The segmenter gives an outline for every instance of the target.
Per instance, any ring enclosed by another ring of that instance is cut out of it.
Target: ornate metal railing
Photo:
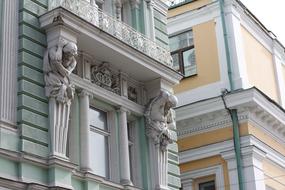
[[[166,65],[172,68],[172,59],[169,51],[161,47],[157,44],[145,36],[134,29],[130,26],[111,16],[105,13],[101,10],[97,8],[95,4],[95,0],[49,0],[49,10],[51,10],[58,7],[62,7],[68,10],[82,18],[92,24],[134,48],[145,54]]]

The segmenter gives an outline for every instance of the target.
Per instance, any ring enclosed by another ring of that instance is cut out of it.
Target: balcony
[[[94,26],[118,39],[126,44],[148,56],[165,65],[172,68],[172,59],[169,51],[161,47],[153,41],[144,35],[140,33],[134,29],[130,26],[111,16],[105,13],[101,10],[95,5],[94,1],[90,0],[90,2],[86,0],[49,0],[49,11],[50,11],[56,8],[61,7],[69,11],[83,19]]]

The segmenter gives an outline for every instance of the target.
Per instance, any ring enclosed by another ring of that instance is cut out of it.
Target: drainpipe
[[[230,114],[233,125],[233,137],[235,154],[237,167],[239,190],[244,190],[244,179],[242,171],[241,149],[240,137],[239,130],[239,125],[237,111],[236,109],[229,109],[226,104],[225,99],[225,97],[227,93],[227,91],[223,91],[221,96],[225,107],[229,113]],[[224,0],[218,0],[219,2],[221,18],[222,23],[224,40],[225,46],[227,65],[228,71],[228,75],[230,86],[230,91],[234,90],[234,85],[232,73],[232,67],[231,63],[229,45],[228,40],[228,36],[225,19],[224,4]]]
[[[233,137],[235,154],[237,167],[238,179],[239,186],[239,190],[244,190],[244,179],[242,171],[242,166],[241,151],[241,147],[239,129],[239,125],[238,118],[237,109],[231,109],[227,107],[225,100],[225,96],[226,96],[228,92],[225,90],[224,92],[223,90],[221,97],[225,108],[228,112],[230,115],[233,125]]]

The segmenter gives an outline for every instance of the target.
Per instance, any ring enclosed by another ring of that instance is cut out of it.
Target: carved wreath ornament
[[[117,75],[113,74],[111,70],[109,69],[109,65],[106,63],[104,63],[98,66],[93,66],[91,69],[91,82],[94,83],[99,86],[113,92],[120,95],[119,78]]]

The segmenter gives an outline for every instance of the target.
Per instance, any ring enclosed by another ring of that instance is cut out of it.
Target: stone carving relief
[[[45,53],[43,69],[44,73],[45,87],[46,96],[50,98],[55,98],[58,102],[65,103],[69,102],[74,97],[74,91],[70,83],[69,76],[76,66],[76,61],[75,57],[77,53],[77,45],[71,42],[66,42],[61,39],[56,46],[51,48]]]
[[[50,48],[45,52],[44,59],[44,63],[43,67],[45,84],[45,91],[46,95],[49,99],[49,106],[50,134],[51,146],[50,144],[51,152],[51,156],[57,156],[65,158],[66,156],[66,148],[68,128],[69,115],[71,102],[74,96],[74,90],[70,82],[70,78],[69,77],[71,73],[75,68],[77,63],[75,57],[77,54],[77,48],[76,44],[71,42],[67,42],[63,39],[59,39],[58,43],[54,46]]]
[[[152,176],[153,180],[151,189],[158,190],[168,190],[168,180],[167,176],[168,170],[168,156],[167,145],[173,142],[176,138],[171,130],[171,129],[175,129],[175,115],[173,109],[177,104],[177,99],[175,96],[164,90],[161,90],[160,94],[156,97],[150,100],[150,101],[146,107],[145,113],[146,123],[146,134],[149,138],[149,150],[151,163],[151,168],[153,168]]]
[[[138,102],[138,96],[137,89],[135,87],[129,86],[128,89],[128,99],[134,102]]]
[[[162,151],[166,150],[168,144],[173,142],[174,138],[171,133],[170,129],[175,129],[175,114],[172,108],[174,108],[177,104],[177,99],[175,96],[164,90],[161,90],[160,94],[156,97],[151,100],[147,106],[145,112],[146,122],[147,136],[153,139],[154,143],[161,148]]]
[[[113,92],[117,94],[120,94],[120,77],[119,79],[118,75],[114,74],[109,67],[108,63],[102,63],[101,65],[97,66],[97,65],[92,67],[91,70],[91,82],[105,89]]]

